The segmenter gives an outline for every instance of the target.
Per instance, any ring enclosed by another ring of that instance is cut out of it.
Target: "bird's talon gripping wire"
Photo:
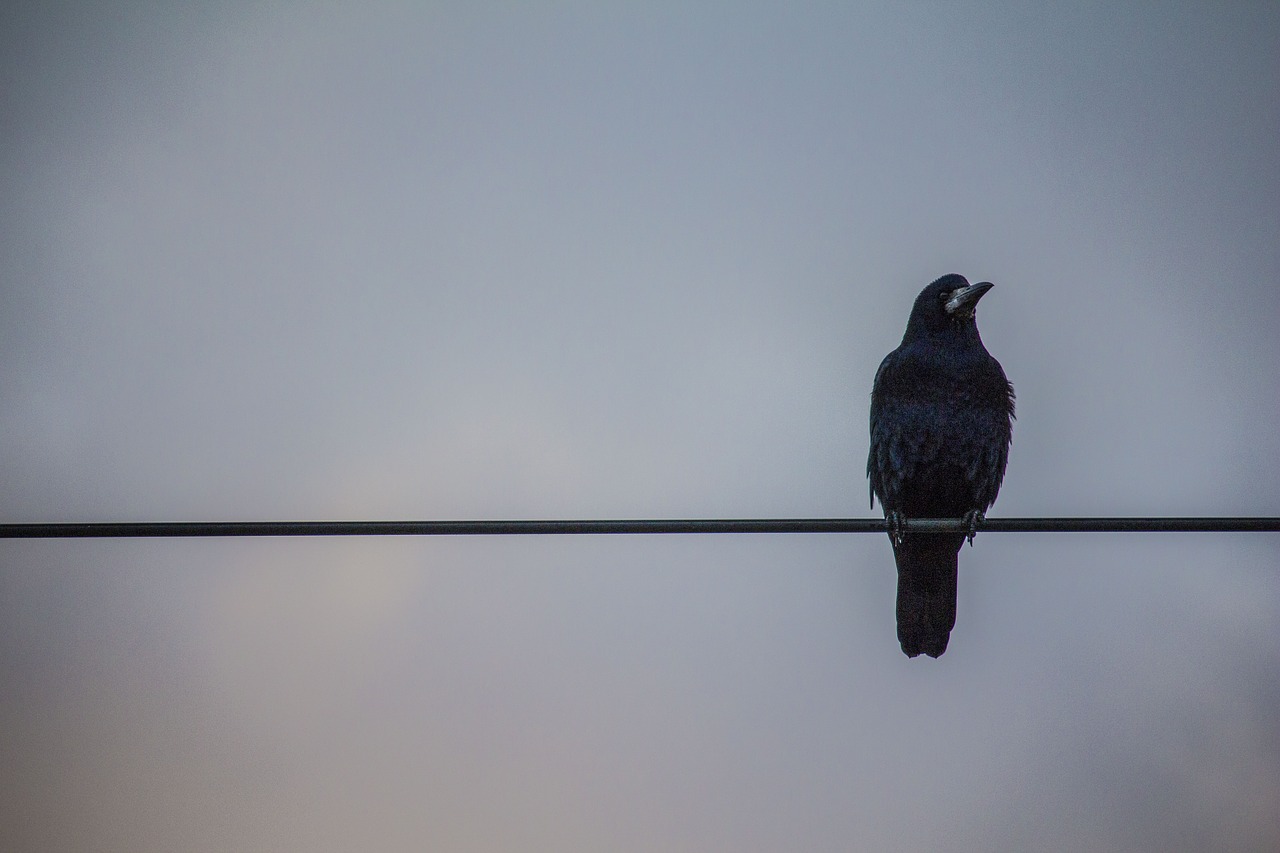
[[[971,547],[972,545],[979,525],[984,519],[983,513],[979,510],[972,510],[964,516],[967,527],[967,539]]]
[[[889,533],[892,543],[895,548],[902,545],[905,531],[905,518],[901,513],[895,510],[887,513],[886,518]]]

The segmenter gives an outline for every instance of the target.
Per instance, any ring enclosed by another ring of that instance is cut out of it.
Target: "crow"
[[[974,313],[978,300],[994,286],[989,281],[971,285],[960,274],[947,274],[928,285],[915,300],[901,345],[885,357],[874,378],[870,411],[870,448],[867,466],[872,505],[878,497],[887,520],[898,573],[897,632],[902,649],[909,658],[923,653],[936,658],[945,652],[956,613],[958,552],[967,536],[970,542],[984,513],[995,500],[1005,473],[1015,410],[1015,393],[998,361],[986,351],[978,332]],[[902,522],[909,518],[962,518],[968,522],[968,533],[907,533]]]

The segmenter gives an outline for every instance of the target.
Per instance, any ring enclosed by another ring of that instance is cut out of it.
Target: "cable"
[[[20,523],[0,524],[0,539],[41,538],[137,538],[353,536],[659,534],[751,533],[886,533],[886,521],[874,518],[808,519],[565,520],[373,521],[324,521]],[[1148,517],[1086,518],[991,518],[978,523],[977,531],[1030,533],[1069,532],[1280,532],[1280,517]],[[904,530],[915,532],[968,532],[964,519],[907,519]]]

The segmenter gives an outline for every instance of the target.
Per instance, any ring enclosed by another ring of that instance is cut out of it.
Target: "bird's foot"
[[[984,514],[979,510],[975,509],[968,512],[963,518],[967,526],[967,539],[971,547],[979,525],[985,520]]]
[[[901,545],[903,542],[905,531],[905,518],[902,514],[895,510],[890,510],[886,515],[886,521],[890,538],[892,543],[895,548]]]

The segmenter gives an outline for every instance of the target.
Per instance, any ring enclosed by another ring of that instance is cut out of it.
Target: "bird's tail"
[[[964,540],[963,535],[943,534],[907,534],[894,549],[898,572],[897,614],[897,629],[902,651],[911,658],[923,653],[936,658],[944,653],[956,616],[958,552]]]

